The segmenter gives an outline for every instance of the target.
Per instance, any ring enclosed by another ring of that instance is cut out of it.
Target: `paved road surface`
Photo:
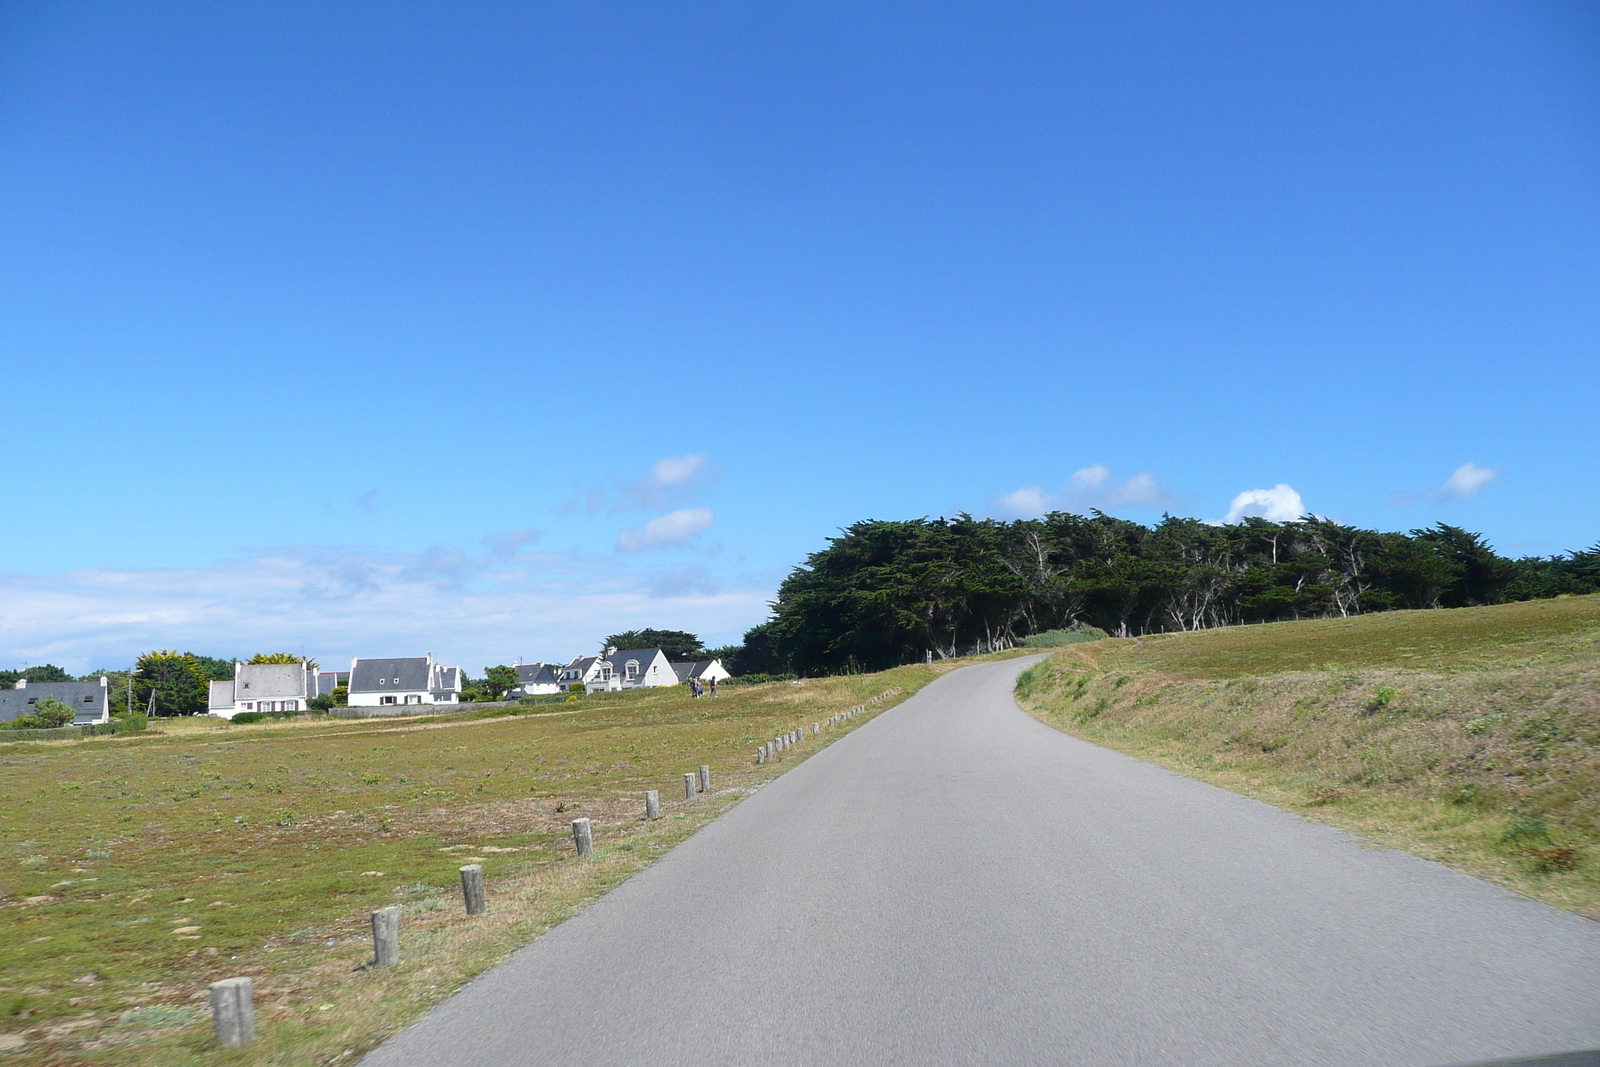
[[[1054,732],[1017,711],[1010,694],[1018,661],[956,671],[789,771],[596,904],[490,972],[364,1060],[368,1067],[953,1064],[1210,1065],[1436,1065],[1600,1047],[1600,926],[1402,853],[1368,850],[1343,833]]]

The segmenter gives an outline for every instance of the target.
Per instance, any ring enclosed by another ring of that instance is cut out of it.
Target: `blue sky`
[[[476,673],[488,662],[571,657],[624,626],[685,627],[722,642],[758,621],[784,573],[854,519],[1097,507],[1135,519],[1307,511],[1386,530],[1446,521],[1480,531],[1509,554],[1552,553],[1599,541],[1600,19],[1585,4],[1343,4],[895,5],[11,4],[0,10],[0,376],[11,412],[0,455],[14,516],[0,532],[0,663],[120,664],[153,645],[227,655],[298,648],[324,659],[433,652]]]

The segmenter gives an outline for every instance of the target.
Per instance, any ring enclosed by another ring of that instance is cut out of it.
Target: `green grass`
[[[886,692],[894,696],[868,708],[880,712],[958,663],[950,662],[868,675],[725,689],[718,698],[693,701],[680,689],[591,696],[572,706],[482,710],[416,720],[310,721],[232,726],[213,720],[169,721],[150,736],[0,746],[0,1033],[25,1037],[27,1062],[58,1064],[319,1064],[352,1059],[488,966],[622,880],[761,783],[822,746],[810,742],[759,768],[752,757],[759,742]],[[260,1042],[247,1052],[215,1048],[206,1013],[206,984],[235,974],[255,977]],[[369,911],[391,903],[403,906],[401,967],[370,972]],[[468,922],[462,914],[457,868],[481,861],[492,897],[489,916]],[[581,814],[594,819],[597,847],[591,860],[577,861],[569,838],[570,821]],[[702,764],[714,767],[713,796],[683,802],[682,774]],[[641,793],[660,789],[664,819],[643,823]],[[870,714],[824,732],[823,742],[869,721]]]
[[[1073,646],[1022,675],[1017,695],[1035,715],[1068,732],[1351,830],[1382,846],[1404,848],[1571,910],[1600,919],[1600,595],[1448,611],[1408,612],[1249,627]]]

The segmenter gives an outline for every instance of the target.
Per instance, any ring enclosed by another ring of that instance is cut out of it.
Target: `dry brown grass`
[[[1019,692],[1034,714],[1066,731],[1364,835],[1378,844],[1411,850],[1569,909],[1600,917],[1600,596],[1456,611],[1414,612],[1073,646],[1023,676]]]

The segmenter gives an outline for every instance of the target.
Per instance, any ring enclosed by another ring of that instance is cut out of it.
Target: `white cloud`
[[[714,514],[710,508],[683,508],[649,520],[641,531],[629,526],[618,535],[618,547],[626,553],[685,544],[714,523]]]
[[[993,507],[997,513],[1009,518],[1033,518],[1043,515],[1048,509],[1045,502],[1046,498],[1041,486],[1025,486],[997,498]]]
[[[1476,496],[1483,488],[1499,479],[1499,471],[1493,468],[1481,467],[1470,461],[1456,469],[1442,485],[1427,495],[1431,498],[1447,502],[1461,501]]]
[[[1104,465],[1097,464],[1076,470],[1070,477],[1067,486],[1060,492],[1051,494],[1038,485],[1025,486],[994,498],[990,509],[992,514],[1010,518],[1033,518],[1054,510],[1083,511],[1096,508],[1103,510],[1156,507],[1171,504],[1173,497],[1150,472],[1135,474],[1119,484],[1115,481],[1111,470]]]
[[[1149,473],[1142,473],[1133,476],[1120,486],[1113,486],[1103,494],[1106,506],[1115,508],[1126,507],[1154,507],[1169,503],[1171,499],[1170,494],[1160,487],[1153,475]]]
[[[677,457],[668,457],[658,460],[653,466],[649,481],[657,487],[670,487],[688,484],[702,468],[706,457],[704,453]]]
[[[660,622],[698,632],[713,642],[730,639],[767,615],[773,591],[747,583],[720,583],[705,571],[620,570],[617,557],[520,552],[508,563],[489,556],[460,558],[443,549],[419,553],[378,553],[358,548],[295,548],[264,551],[225,565],[179,569],[93,570],[42,576],[0,573],[0,667],[53,662],[75,672],[128,665],[143,650],[175,647],[218,656],[301,649],[327,666],[347,664],[351,655],[435,655],[478,675],[484,666],[524,658],[562,660],[591,649],[604,634]]]
[[[715,472],[706,465],[706,455],[701,453],[659,459],[652,466],[650,476],[623,486],[619,498],[611,507],[612,512],[658,508],[687,503],[693,498],[697,491],[715,480]],[[590,493],[589,508],[598,511],[606,496]]]
[[[1097,464],[1092,466],[1080,469],[1074,472],[1070,479],[1070,486],[1073,491],[1081,493],[1088,493],[1098,489],[1111,477],[1111,471],[1104,465]]]
[[[1235,497],[1224,522],[1234,523],[1245,517],[1259,517],[1274,522],[1284,522],[1298,520],[1307,514],[1300,494],[1286,483],[1280,483],[1270,489],[1255,489],[1242,492]]]

